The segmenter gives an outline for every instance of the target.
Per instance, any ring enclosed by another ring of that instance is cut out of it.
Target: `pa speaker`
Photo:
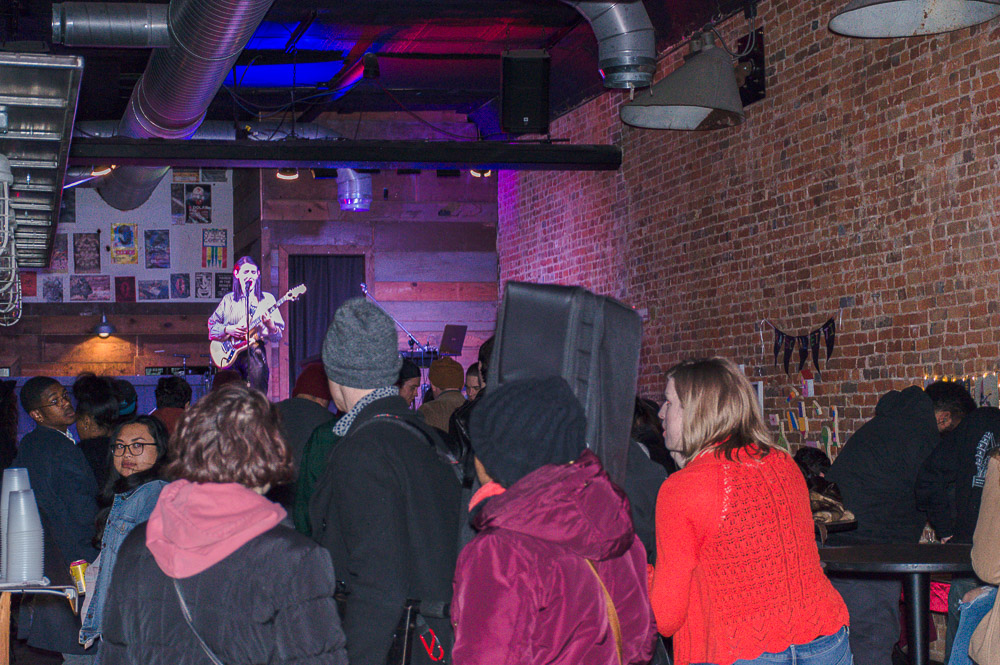
[[[550,56],[542,50],[505,51],[502,56],[501,126],[504,133],[515,134],[535,133],[540,134],[548,133],[549,121],[549,82]]]

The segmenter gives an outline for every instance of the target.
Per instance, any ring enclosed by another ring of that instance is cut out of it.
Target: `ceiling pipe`
[[[105,3],[91,2],[69,2],[52,5],[52,43],[76,47],[155,48],[167,47],[171,45],[168,23],[168,4]]]
[[[624,89],[646,87],[651,85],[656,66],[655,32],[642,0],[635,0],[628,2],[595,2],[584,0],[563,0],[582,14],[590,24],[598,41],[599,49],[599,65],[604,81],[604,87]]]
[[[207,109],[242,50],[260,24],[274,0],[172,0],[168,7],[168,25],[171,45],[153,52],[145,70],[135,87],[125,113],[118,126],[118,135],[135,138],[189,139],[202,122]],[[129,167],[116,168],[97,187],[99,194],[111,206],[120,210],[134,209],[146,201],[167,172],[169,167]]]

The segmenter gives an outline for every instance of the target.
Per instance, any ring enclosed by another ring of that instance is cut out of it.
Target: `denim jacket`
[[[162,480],[153,480],[142,485],[127,493],[115,495],[102,540],[100,569],[93,590],[88,590],[93,595],[80,631],[79,642],[89,647],[101,633],[101,624],[104,599],[108,589],[117,555],[124,540],[134,527],[148,520],[151,513],[157,502],[161,490],[167,483]]]

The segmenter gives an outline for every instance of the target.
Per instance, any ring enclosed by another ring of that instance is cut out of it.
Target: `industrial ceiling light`
[[[724,128],[741,123],[745,118],[731,56],[725,50],[716,47],[710,32],[694,35],[691,41],[692,54],[682,66],[651,87],[649,94],[640,93],[635,100],[620,108],[620,119],[627,124],[641,128],[687,130],[704,130]]]
[[[115,328],[107,321],[106,314],[102,314],[102,319],[100,324],[95,327],[94,332],[99,338],[104,339],[115,333]]]
[[[90,175],[94,177],[99,177],[110,174],[114,170],[115,166],[113,165],[106,165],[102,166],[95,166],[92,170]]]
[[[288,180],[286,181],[297,180],[299,177],[299,173],[297,168],[279,168],[276,173],[276,177],[281,180]]]
[[[888,38],[935,34],[966,28],[992,19],[1000,15],[1000,4],[994,1],[980,0],[851,0],[844,9],[835,15],[829,22],[829,30],[844,36],[868,38]]]

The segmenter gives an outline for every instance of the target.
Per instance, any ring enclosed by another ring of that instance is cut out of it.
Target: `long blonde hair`
[[[736,365],[727,359],[715,357],[684,361],[670,368],[666,375],[668,380],[673,379],[683,413],[682,445],[684,454],[690,459],[712,444],[719,444],[716,452],[725,454],[726,458],[732,460],[734,451],[753,445],[758,446],[760,457],[769,454],[772,443],[771,435],[764,423],[753,387]]]

